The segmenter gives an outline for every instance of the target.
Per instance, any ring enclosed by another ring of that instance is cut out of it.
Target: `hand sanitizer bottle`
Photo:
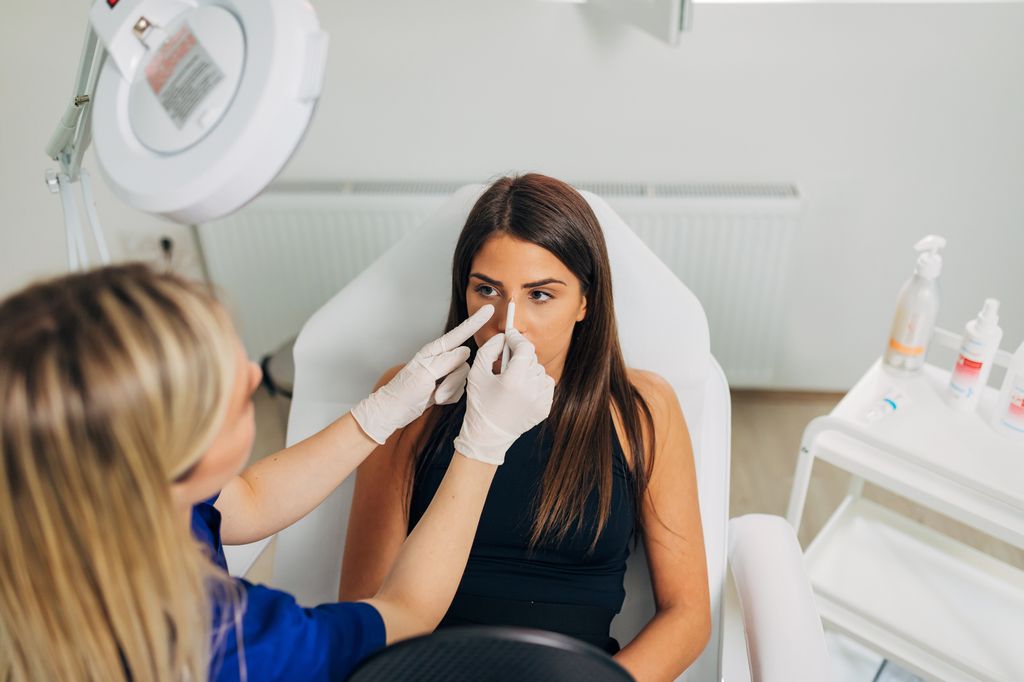
[[[922,367],[939,309],[939,293],[937,280],[942,268],[942,258],[938,251],[946,246],[946,241],[942,236],[930,235],[915,244],[915,249],[920,252],[914,274],[904,285],[900,293],[894,318],[888,346],[884,355],[884,362],[888,367],[904,371],[918,371]]]
[[[987,383],[994,357],[1002,338],[1003,332],[998,325],[999,300],[990,298],[985,300],[983,308],[976,318],[967,323],[965,333],[958,358],[951,374],[948,396],[948,402],[956,409],[967,411],[975,409]]]

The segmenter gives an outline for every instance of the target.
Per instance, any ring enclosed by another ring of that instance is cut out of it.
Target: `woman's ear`
[[[576,318],[576,322],[580,322],[584,320],[586,316],[587,306],[587,300],[586,296],[582,296],[582,300],[578,314]]]

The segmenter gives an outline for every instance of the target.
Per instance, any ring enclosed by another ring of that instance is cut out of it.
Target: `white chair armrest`
[[[731,520],[729,526],[729,562],[741,609],[752,682],[824,682],[834,678],[825,642],[823,629],[803,562],[803,555],[792,527],[782,517],[762,514],[750,514]]]

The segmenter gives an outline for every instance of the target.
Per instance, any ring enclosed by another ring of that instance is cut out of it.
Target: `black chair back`
[[[375,653],[360,664],[349,678],[352,682],[632,682],[630,674],[604,652],[584,642],[556,633],[521,628],[480,626],[447,628],[428,635],[403,641]]]

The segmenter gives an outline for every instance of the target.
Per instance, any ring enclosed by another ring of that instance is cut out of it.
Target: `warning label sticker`
[[[189,26],[185,25],[162,44],[157,53],[146,67],[145,72],[148,83],[168,115],[180,130],[191,114],[225,76],[196,38]]]

